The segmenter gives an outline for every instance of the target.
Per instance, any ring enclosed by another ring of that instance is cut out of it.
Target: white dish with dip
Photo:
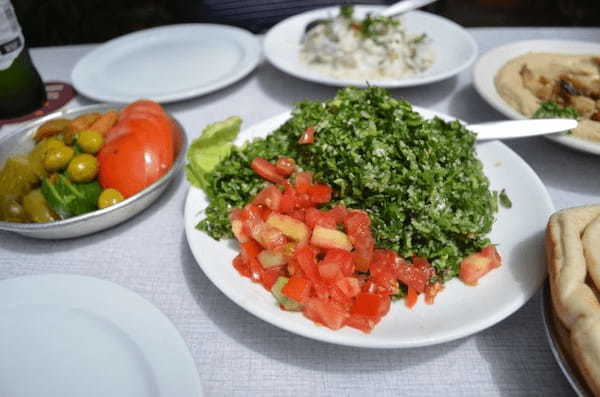
[[[544,40],[530,40],[516,42],[495,48],[480,57],[474,68],[473,77],[475,88],[484,99],[493,107],[507,117],[513,119],[526,119],[527,117],[520,113],[506,102],[497,91],[495,83],[495,78],[499,70],[509,61],[522,55],[532,52],[539,52],[573,54],[600,54],[600,44],[588,42],[574,41]],[[600,155],[600,144],[563,134],[547,135],[552,140],[577,150]]]

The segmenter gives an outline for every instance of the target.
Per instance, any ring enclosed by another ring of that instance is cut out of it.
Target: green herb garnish
[[[575,108],[569,106],[563,107],[554,101],[546,101],[540,105],[540,106],[533,115],[533,118],[566,118],[579,119],[580,115]]]
[[[496,196],[489,191],[489,184],[474,150],[475,136],[457,121],[446,122],[438,118],[424,120],[406,101],[393,99],[385,89],[373,87],[364,90],[349,88],[340,90],[333,100],[322,102],[305,101],[296,105],[292,118],[264,139],[256,139],[240,148],[235,147],[206,177],[207,183],[205,190],[210,202],[203,219],[197,227],[217,239],[231,236],[228,214],[231,209],[245,205],[265,184],[248,166],[252,159],[259,156],[271,161],[283,156],[294,158],[300,167],[314,172],[317,180],[331,185],[334,191],[333,204],[342,203],[349,207],[366,210],[371,217],[373,233],[378,246],[393,249],[406,258],[415,255],[426,257],[432,263],[441,279],[448,279],[457,275],[460,261],[469,254],[479,251],[491,242],[485,236],[491,229],[497,204]],[[315,143],[307,145],[296,144],[307,126],[315,127]]]
[[[345,18],[349,18],[348,19],[352,18],[354,11],[354,7],[350,5],[344,5],[340,7],[340,15]]]
[[[97,181],[86,183],[73,183],[64,174],[54,174],[48,178],[44,179],[41,186],[41,192],[51,208],[63,219],[97,210],[97,206],[98,198],[102,190]]]
[[[512,202],[508,196],[505,189],[502,189],[499,195],[499,201],[502,206],[506,208],[511,208],[512,206]]]

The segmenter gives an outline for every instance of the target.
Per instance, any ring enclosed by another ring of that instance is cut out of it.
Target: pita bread
[[[600,205],[593,205],[562,210],[552,215],[548,224],[546,236],[546,247],[552,303],[560,322],[568,331],[572,356],[585,380],[596,396],[600,396],[600,303],[598,299],[598,292],[600,284]]]

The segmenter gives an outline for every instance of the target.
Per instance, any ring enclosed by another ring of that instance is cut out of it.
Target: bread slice
[[[562,210],[552,215],[549,221],[546,234],[546,247],[552,303],[558,317],[565,328],[569,330],[572,356],[588,385],[595,395],[600,396],[600,304],[597,291],[600,284],[600,205],[592,205]]]

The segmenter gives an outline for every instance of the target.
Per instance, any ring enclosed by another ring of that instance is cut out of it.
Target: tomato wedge
[[[268,161],[260,157],[257,157],[252,160],[250,167],[260,176],[265,179],[274,183],[283,183],[285,179],[278,171],[277,167]]]

